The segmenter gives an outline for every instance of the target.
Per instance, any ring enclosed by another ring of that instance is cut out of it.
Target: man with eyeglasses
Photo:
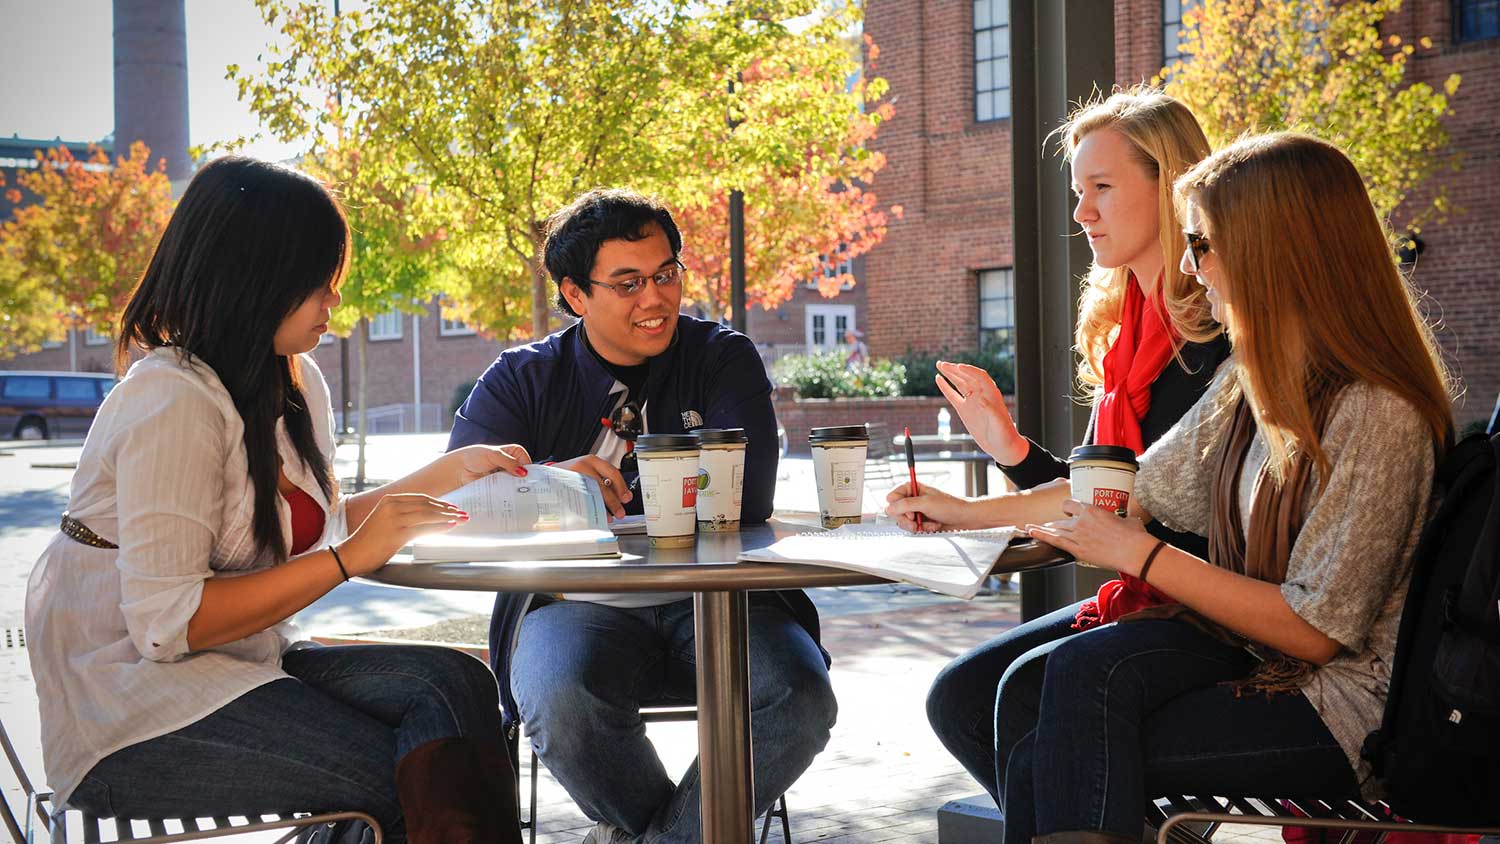
[[[548,219],[543,262],[558,288],[557,305],[579,321],[539,342],[505,351],[485,372],[455,417],[449,449],[476,443],[519,443],[536,459],[596,477],[615,516],[642,512],[631,445],[641,433],[680,433],[697,428],[744,428],[748,437],[741,521],[758,522],[770,517],[778,461],[777,428],[765,367],[750,339],[721,325],[678,313],[682,294],[681,235],[669,211],[656,201],[627,190],[592,190]],[[523,720],[535,751],[596,827],[584,841],[594,844],[695,842],[701,840],[697,767],[674,784],[644,733],[640,707],[691,703],[696,691],[691,593],[527,595],[502,593],[497,598],[490,633],[490,653],[508,726]],[[826,743],[837,712],[814,606],[802,591],[751,592],[749,650],[756,810],[761,813],[796,780]]]

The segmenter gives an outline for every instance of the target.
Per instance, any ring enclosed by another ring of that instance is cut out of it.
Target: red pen
[[[920,490],[915,469],[914,453],[909,426],[903,428],[903,435],[905,446],[906,459],[909,469],[911,492],[912,496],[920,495]],[[914,517],[919,531],[923,529],[923,515],[919,510]]]

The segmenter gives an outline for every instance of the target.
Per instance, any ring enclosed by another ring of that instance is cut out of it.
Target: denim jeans
[[[1003,785],[997,778],[995,726],[997,694],[1002,677],[1018,658],[1037,647],[1077,633],[1071,626],[1082,601],[1012,628],[952,661],[935,678],[926,700],[927,717],[935,733],[947,749],[999,804]]]
[[[588,818],[613,824],[640,842],[667,844],[701,841],[697,762],[674,785],[646,735],[638,710],[644,705],[693,703],[696,693],[693,608],[691,599],[653,607],[626,609],[579,601],[558,601],[533,610],[523,620],[511,670],[511,685],[534,750]],[[760,814],[796,780],[826,744],[836,716],[836,704],[822,653],[804,628],[779,606],[755,603],[749,613],[750,692],[755,811]]]
[[[282,667],[291,677],[259,686],[185,728],[120,749],[94,765],[70,799],[70,804],[102,816],[165,817],[360,810],[376,818],[391,844],[407,840],[394,780],[395,764],[407,751],[431,740],[456,737],[484,738],[504,747],[495,679],[483,662],[448,648],[416,646],[361,645],[299,649],[285,654]]]
[[[1005,766],[1002,800],[1005,844],[1029,844],[1033,836],[1076,831],[1102,832],[1139,840],[1143,829],[1143,805],[1148,793],[1203,791],[1219,794],[1262,794],[1269,785],[1285,795],[1357,796],[1358,786],[1346,756],[1307,699],[1299,693],[1237,695],[1221,682],[1245,676],[1255,663],[1243,648],[1227,645],[1184,622],[1164,620],[1141,620],[1102,626],[1040,646],[1019,658],[1002,679],[996,711],[997,757]]]

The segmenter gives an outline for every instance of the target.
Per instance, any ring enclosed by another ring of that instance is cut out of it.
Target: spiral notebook
[[[856,571],[910,583],[941,593],[965,599],[973,598],[1018,531],[1014,528],[912,534],[892,526],[844,525],[836,530],[805,532],[779,540],[770,546],[740,554],[739,560],[753,562],[817,564]]]

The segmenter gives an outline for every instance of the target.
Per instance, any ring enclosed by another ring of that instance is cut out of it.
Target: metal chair
[[[348,820],[364,821],[373,833],[373,844],[381,844],[384,835],[377,821],[364,812],[351,811],[314,814],[302,813],[242,815],[227,814],[206,818],[103,818],[56,805],[52,791],[38,789],[28,775],[4,725],[0,722],[0,744],[26,800],[25,812],[18,818],[7,801],[0,797],[0,819],[14,842],[29,844],[35,841],[38,829],[45,829],[51,842],[66,843],[71,830],[77,830],[86,844],[107,840],[130,841],[146,844],[200,840],[278,829],[290,831],[275,844],[284,844],[294,839],[303,829]],[[23,630],[7,628],[3,630],[3,649],[26,648]]]
[[[1286,827],[1303,827],[1343,831],[1340,844],[1350,844],[1358,831],[1367,830],[1377,833],[1373,844],[1382,844],[1388,834],[1394,832],[1500,835],[1500,828],[1462,827],[1413,823],[1397,817],[1384,803],[1369,803],[1353,800],[1338,800],[1170,795],[1147,802],[1146,823],[1157,830],[1157,844],[1210,844],[1213,835],[1224,823]]]
[[[640,713],[643,722],[648,723],[697,721],[697,706],[685,705],[642,708]],[[532,751],[530,762],[529,816],[521,822],[521,829],[528,830],[529,844],[535,844],[537,827],[538,778],[539,764],[537,755]],[[773,818],[780,818],[784,844],[792,844],[787,806],[784,794],[779,797],[765,815],[758,844],[766,844]],[[519,805],[520,774],[519,759],[520,729],[514,729],[509,739],[513,768],[516,772],[518,803]]]

